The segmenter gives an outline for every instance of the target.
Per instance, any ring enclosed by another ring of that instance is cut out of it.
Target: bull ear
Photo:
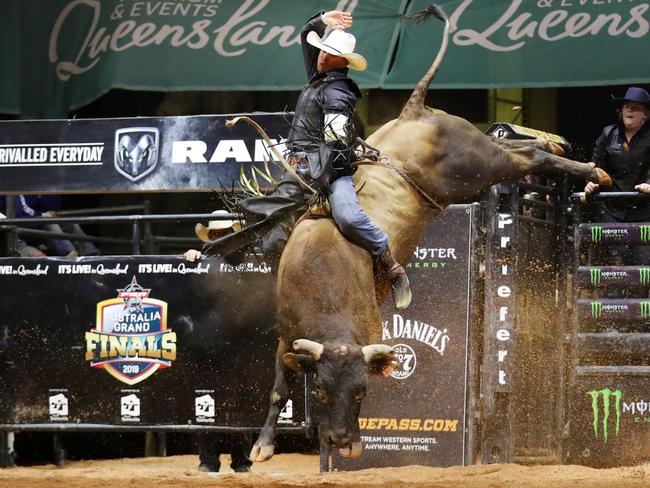
[[[312,372],[316,370],[316,360],[310,355],[305,354],[285,353],[283,356],[283,362],[286,366],[294,371],[302,373]]]
[[[398,363],[393,348],[383,344],[371,344],[373,345],[364,346],[362,349],[363,356],[370,374],[382,374],[386,375],[387,370],[388,374],[397,367]]]

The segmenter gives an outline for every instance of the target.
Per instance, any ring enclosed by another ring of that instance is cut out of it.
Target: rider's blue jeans
[[[333,217],[342,234],[349,240],[369,251],[374,256],[378,255],[388,246],[388,237],[369,217],[361,207],[355,190],[351,176],[343,176],[338,178],[331,183],[331,192],[329,200]]]

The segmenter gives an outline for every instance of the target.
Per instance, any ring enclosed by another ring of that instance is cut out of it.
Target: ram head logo
[[[130,180],[134,182],[139,180],[153,171],[158,161],[159,145],[159,130],[156,128],[146,128],[140,127],[136,128],[120,129],[116,131],[115,142],[115,156],[114,160],[115,166],[118,172]]]

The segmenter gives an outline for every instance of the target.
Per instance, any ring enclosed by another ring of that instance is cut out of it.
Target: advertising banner
[[[638,64],[633,61],[635,50],[643,49],[650,37],[650,1],[564,0],[445,0],[437,3],[448,13],[451,24],[450,46],[434,87],[459,88],[573,86],[612,84],[645,83],[649,82],[650,62],[645,59]],[[424,22],[418,29],[404,23],[400,30],[400,40],[396,48],[395,61],[383,84],[392,88],[411,88],[416,81],[415,73],[423,73],[423,67],[431,63],[425,61],[440,44],[442,30]],[[407,14],[421,10],[432,2],[428,0],[414,0],[408,3]],[[602,56],[602,52],[625,52],[629,54],[614,57]]]
[[[179,257],[112,257],[68,259],[8,258],[0,260],[0,289],[2,296],[0,355],[0,425],[35,424],[174,425],[261,427],[268,411],[268,399],[273,383],[277,336],[275,327],[274,278],[264,263],[253,261],[234,267],[214,258],[189,263]],[[304,388],[301,381],[281,417],[280,426],[299,426],[304,419]]]
[[[426,231],[406,268],[413,293],[413,301],[407,310],[397,312],[390,302],[382,308],[383,342],[394,347],[399,359],[399,367],[387,378],[375,375],[369,379],[368,393],[362,405],[359,421],[364,452],[360,459],[350,460],[334,456],[334,467],[347,470],[376,467],[413,465],[440,466],[461,465],[465,463],[466,393],[469,383],[468,373],[469,329],[471,324],[472,256],[475,244],[473,238],[477,222],[472,205],[453,205],[445,210]]]
[[[579,319],[583,322],[589,322],[603,324],[610,324],[624,322],[634,322],[647,321],[650,317],[650,299],[577,299],[577,305]]]
[[[256,181],[260,189],[271,186],[273,176],[279,179],[281,172],[272,149],[284,153],[284,139],[290,127],[291,114],[275,113],[271,114],[251,114],[252,118],[267,132],[271,141],[270,147],[255,130],[244,122],[240,122],[230,129],[224,125],[234,115],[145,118],[87,119],[55,121],[22,121],[0,122],[0,194],[23,193],[71,193],[179,191],[200,191],[242,189],[243,181]]]
[[[572,409],[570,423],[570,433],[567,444],[567,454],[570,462],[585,464],[608,465],[634,464],[640,459],[640,447],[650,431],[650,399],[646,383],[637,376],[615,375],[602,375],[596,376],[579,376],[572,390]]]
[[[597,224],[587,223],[578,225],[578,236],[582,244],[605,245],[620,244],[643,245],[650,245],[650,225],[639,223],[613,223]]]
[[[431,0],[307,0],[172,0],[4,0],[0,17],[0,67],[3,71],[0,94],[0,111],[42,118],[60,118],[114,88],[163,91],[206,90],[299,90],[306,81],[300,46],[300,30],[309,17],[322,10],[345,10],[354,14],[353,32],[358,40],[356,48],[370,63],[367,71],[352,74],[363,88],[412,88],[436,56],[443,29],[441,23],[432,19],[420,24],[399,21],[402,14],[411,14],[427,7]],[[433,87],[464,88],[568,86],[639,83],[649,82],[650,60],[637,54],[646,49],[650,35],[650,1],[562,0],[444,0],[439,2],[451,20],[449,50]]]
[[[579,266],[576,281],[579,286],[587,288],[626,287],[650,287],[650,267],[630,266]]]

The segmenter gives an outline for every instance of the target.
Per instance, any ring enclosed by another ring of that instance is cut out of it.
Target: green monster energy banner
[[[358,39],[357,50],[369,60],[369,70],[353,74],[363,87],[411,88],[430,64],[440,44],[442,24],[432,20],[419,25],[400,22],[400,15],[413,13],[427,6],[431,0],[272,0],[48,0],[4,0],[0,17],[0,70],[0,112],[42,117],[65,117],[70,109],[85,105],[112,88],[159,90],[296,90],[305,83],[298,35],[305,20],[319,10],[341,9],[354,13],[353,31]],[[549,0],[531,1],[515,0],[448,0],[439,2],[451,20],[450,47],[434,87],[454,88],[508,86],[558,86],[639,83],[649,81],[650,58],[636,55],[647,47],[650,36],[650,1]],[[602,56],[602,52],[616,52],[617,56]]]
[[[582,266],[578,268],[577,281],[578,285],[582,287],[594,288],[615,287],[650,287],[650,267],[626,266],[608,266],[594,267]]]
[[[597,438],[601,437],[605,443],[608,441],[610,425],[609,426],[610,412],[610,402],[614,404],[615,418],[615,435],[618,436],[620,431],[621,409],[621,402],[622,394],[620,390],[611,391],[608,387],[600,390],[593,390],[586,392],[592,399],[593,422],[594,436]],[[601,423],[602,418],[602,427]]]
[[[600,323],[627,322],[631,322],[650,319],[650,300],[634,299],[581,299],[577,301],[580,319],[590,321],[596,321]]]
[[[632,223],[613,223],[609,224],[579,224],[579,238],[583,244],[594,244],[599,245],[616,244],[620,243],[638,245],[650,245],[650,224]]]
[[[585,375],[578,378],[571,392],[573,405],[570,415],[570,430],[566,445],[569,462],[603,465],[618,465],[638,462],[639,450],[643,437],[647,435],[650,427],[650,403],[645,382],[631,376],[597,376]]]

